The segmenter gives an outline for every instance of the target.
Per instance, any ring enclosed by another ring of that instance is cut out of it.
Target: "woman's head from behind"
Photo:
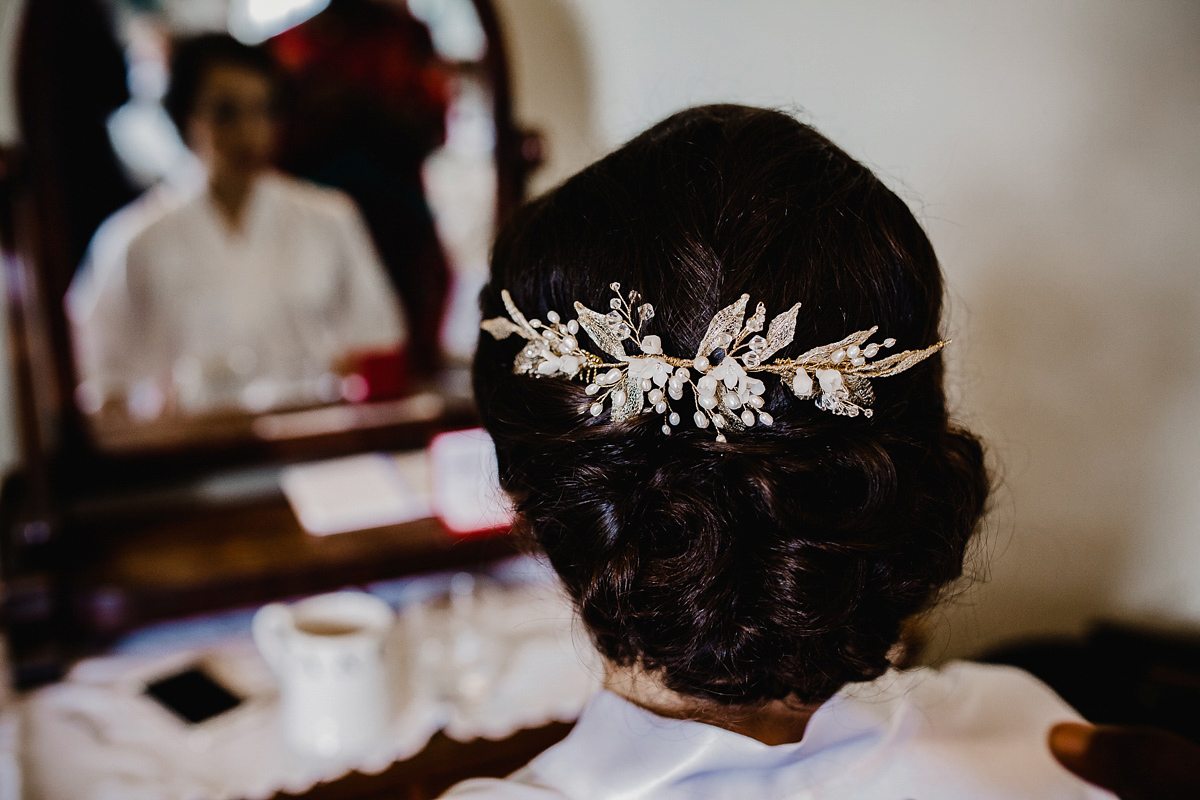
[[[654,413],[614,424],[607,413],[593,418],[582,382],[512,374],[518,341],[483,336],[474,365],[476,396],[497,450],[502,484],[516,502],[519,521],[558,570],[600,652],[615,665],[645,669],[680,694],[734,706],[787,697],[805,703],[822,701],[846,683],[874,678],[886,670],[903,622],[924,609],[962,572],[965,549],[986,501],[987,479],[979,442],[947,421],[940,355],[876,384],[873,418],[834,416],[797,397],[778,380],[766,380],[765,407],[775,419],[716,441],[712,431],[682,426],[665,436]],[[606,308],[612,281],[639,292],[657,309],[644,332],[660,336],[665,354],[694,354],[714,314],[745,293],[767,305],[768,319],[801,302],[794,341],[776,356],[791,357],[875,325],[906,350],[938,342],[943,280],[930,243],[907,207],[870,172],[812,129],[782,113],[736,106],[709,106],[677,113],[517,212],[498,237],[482,302],[485,318],[503,315],[499,291],[506,289],[526,316],[544,318],[549,309]]]

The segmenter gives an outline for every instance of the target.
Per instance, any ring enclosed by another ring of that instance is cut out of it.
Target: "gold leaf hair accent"
[[[621,422],[642,413],[657,413],[663,418],[662,433],[669,435],[683,420],[671,403],[682,401],[685,387],[690,388],[694,407],[692,422],[702,430],[712,426],[720,443],[726,441],[726,431],[773,424],[773,416],[763,408],[765,384],[754,373],[776,374],[798,398],[813,399],[818,408],[836,415],[871,417],[874,394],[869,379],[890,377],[908,369],[943,349],[949,339],[920,350],[905,350],[872,362],[881,349],[895,346],[895,339],[869,343],[878,326],[854,333],[837,342],[816,347],[795,358],[766,360],[793,342],[800,303],[772,319],[764,338],[765,306],[760,302],[751,318],[744,318],[750,295],[745,295],[713,316],[693,359],[663,355],[660,337],[642,333],[642,326],[655,316],[654,308],[635,291],[622,298],[620,285],[613,282],[609,313],[602,314],[575,301],[576,319],[564,322],[556,312],[549,311],[546,323],[527,319],[516,307],[507,289],[500,293],[509,316],[485,320],[480,326],[498,340],[516,334],[528,341],[514,359],[514,373],[586,381],[585,392],[591,399],[585,411],[598,418],[609,404],[612,422]],[[607,360],[579,346],[580,329],[612,360]],[[631,342],[639,352],[629,355],[625,341]]]

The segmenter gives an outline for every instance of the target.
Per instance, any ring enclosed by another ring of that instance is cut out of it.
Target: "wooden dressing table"
[[[439,431],[473,426],[476,417],[471,400],[463,394],[463,368],[441,375],[410,397],[385,402],[253,415],[235,415],[124,426],[84,415],[72,400],[77,380],[63,298],[79,261],[81,207],[90,205],[93,222],[128,200],[110,171],[71,172],[63,127],[79,109],[67,107],[73,47],[100,50],[111,68],[114,40],[103,40],[103,5],[95,0],[40,0],[29,5],[18,50],[17,82],[24,147],[0,153],[0,236],[7,293],[10,350],[21,447],[21,463],[0,494],[0,566],[3,589],[3,621],[16,685],[22,689],[57,679],[70,663],[146,623],[242,607],[432,570],[470,568],[516,552],[508,536],[456,538],[433,519],[318,538],[304,532],[271,477],[282,465],[378,450],[421,448]],[[353,775],[309,792],[312,798],[430,798],[465,776],[506,774],[567,733],[569,725],[556,723],[497,742],[456,743],[440,734],[417,756],[375,776]],[[536,165],[541,150],[536,136],[519,131],[512,121],[507,62],[495,10],[488,0],[472,0],[487,43],[481,60],[458,67],[486,83],[493,104],[496,216],[502,220],[522,198],[527,173]]]

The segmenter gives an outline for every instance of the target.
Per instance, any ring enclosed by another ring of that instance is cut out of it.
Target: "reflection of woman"
[[[519,524],[549,557],[607,665],[606,684],[567,737],[507,780],[470,780],[449,793],[462,798],[798,798],[964,800],[1080,800],[1103,797],[1057,765],[1044,743],[1051,724],[1078,716],[1044,685],[1016,669],[957,663],[939,671],[896,669],[902,627],[962,574],[966,550],[989,493],[981,443],[948,420],[939,354],[912,366],[863,385],[879,346],[843,338],[875,326],[901,350],[928,348],[939,341],[943,283],[931,244],[906,206],[871,173],[814,130],[779,112],[715,105],[675,115],[517,212],[498,236],[482,305],[490,335],[482,335],[474,362],[475,395],[496,447],[501,483],[514,500]],[[612,292],[638,290],[654,311],[629,313]],[[746,294],[752,303],[743,313],[720,314]],[[761,299],[766,319],[751,313]]]
[[[346,195],[283,176],[269,168],[275,142],[273,64],[265,52],[218,34],[183,41],[173,54],[171,84],[164,104],[186,141],[204,165],[207,177],[188,192],[155,191],[118,215],[97,233],[88,262],[67,297],[82,376],[81,397],[88,408],[122,398],[135,416],[154,416],[172,402],[188,413],[232,406],[255,410],[334,399],[337,393],[336,367],[358,352],[397,349],[405,336],[400,311],[359,213]]]

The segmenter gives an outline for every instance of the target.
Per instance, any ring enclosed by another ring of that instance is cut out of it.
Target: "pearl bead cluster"
[[[685,366],[674,367],[663,355],[660,336],[649,334],[641,335],[642,326],[656,315],[651,303],[642,303],[639,292],[631,291],[627,300],[621,297],[619,283],[613,283],[610,288],[618,295],[610,300],[610,311],[601,318],[593,312],[581,313],[586,328],[600,346],[623,363],[599,375],[585,387],[585,393],[594,398],[587,410],[594,417],[603,413],[605,400],[611,400],[615,418],[651,410],[663,417],[662,432],[667,435],[681,423],[681,415],[671,407],[671,401],[683,399],[683,383],[690,380],[690,373]],[[627,356],[623,343],[632,340],[642,355]]]
[[[551,311],[547,315],[547,324],[538,319],[522,320],[522,324],[534,333],[523,348],[517,359],[518,364],[523,366],[520,372],[530,372],[545,376],[562,375],[569,378],[575,377],[586,362],[586,355],[579,345],[577,337],[580,328],[577,320],[570,320],[564,324],[557,312]]]
[[[662,432],[669,436],[684,418],[673,406],[690,387],[694,408],[690,419],[699,429],[715,428],[717,442],[725,442],[728,431],[775,423],[772,415],[764,409],[765,382],[749,373],[762,372],[777,374],[798,398],[814,400],[818,408],[838,415],[870,417],[873,394],[868,378],[891,376],[905,370],[940,350],[948,342],[940,342],[923,350],[898,353],[872,363],[882,348],[893,348],[896,340],[889,338],[878,344],[868,341],[878,328],[857,332],[836,343],[815,348],[794,359],[769,358],[792,342],[799,303],[775,318],[763,336],[767,311],[761,302],[748,320],[745,316],[748,294],[715,314],[693,359],[665,356],[659,336],[641,333],[644,325],[655,316],[655,309],[634,291],[622,298],[619,283],[613,283],[609,311],[603,315],[576,302],[577,319],[564,322],[556,311],[546,313],[547,323],[523,317],[506,290],[500,293],[510,317],[485,320],[481,326],[499,340],[515,332],[528,341],[514,360],[514,373],[586,380],[586,413],[598,418],[608,406],[614,423],[651,411],[663,417]],[[579,346],[580,329],[614,361],[607,360]],[[639,350],[636,355],[627,354],[627,340]]]

